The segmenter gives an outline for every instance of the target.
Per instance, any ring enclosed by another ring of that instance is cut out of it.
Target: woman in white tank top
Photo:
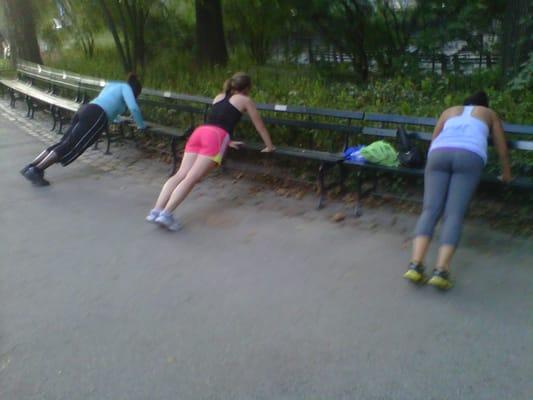
[[[508,183],[511,179],[511,173],[506,142],[501,121],[495,112],[488,107],[488,96],[483,92],[479,92],[465,100],[464,105],[449,108],[442,113],[435,127],[429,152],[425,174],[423,211],[417,223],[411,261],[408,270],[403,277],[415,283],[425,282],[423,263],[437,222],[443,215],[442,230],[440,237],[441,243],[435,268],[429,284],[441,289],[448,289],[452,286],[449,276],[450,263],[459,241],[464,217],[471,199],[479,182],[483,168],[487,161],[487,144],[490,133],[502,164],[501,180]]]

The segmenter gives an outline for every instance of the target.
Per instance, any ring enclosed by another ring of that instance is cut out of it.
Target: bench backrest
[[[366,135],[387,138],[395,138],[397,127],[404,126],[409,133],[410,137],[416,140],[427,142],[431,141],[433,128],[437,122],[437,118],[416,117],[387,114],[366,113],[364,118],[365,124],[362,133]],[[521,150],[533,150],[533,126],[503,123],[504,130],[508,139],[508,145],[510,149]],[[490,139],[488,144],[493,145]]]
[[[54,92],[59,88],[65,89],[75,94],[77,98],[80,97],[80,84],[81,76],[77,74],[46,67],[39,65],[23,61],[18,63],[17,72],[20,78],[33,81],[31,82],[38,81],[46,85],[48,90]]]
[[[283,135],[283,141],[292,146],[316,148],[337,153],[347,146],[350,136],[360,133],[364,114],[362,112],[345,110],[277,104],[268,104],[260,103],[256,105],[265,123],[277,143]],[[321,139],[329,134],[335,134],[335,139],[328,145]],[[239,132],[243,131],[245,127],[239,126]],[[250,121],[246,115],[243,120]]]

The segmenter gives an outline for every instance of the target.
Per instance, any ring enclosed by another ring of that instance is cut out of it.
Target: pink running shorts
[[[189,138],[185,147],[185,153],[193,153],[209,157],[215,162],[220,165],[224,154],[230,141],[230,135],[223,129],[213,125],[204,125],[197,127]]]

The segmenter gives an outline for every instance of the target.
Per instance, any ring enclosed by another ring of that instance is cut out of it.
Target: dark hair
[[[141,94],[142,90],[142,85],[140,81],[135,73],[129,73],[127,78],[127,82],[130,86],[132,90],[135,97],[136,98]]]
[[[251,87],[251,79],[249,75],[243,72],[238,72],[233,75],[230,79],[226,80],[223,87],[223,90],[226,96],[230,95],[237,91],[241,92]]]
[[[483,91],[479,91],[466,98],[463,104],[464,106],[469,105],[489,107],[489,100],[487,94]]]

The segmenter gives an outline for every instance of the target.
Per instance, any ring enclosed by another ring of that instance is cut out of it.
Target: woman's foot
[[[424,273],[424,266],[420,263],[411,262],[409,265],[408,269],[403,276],[406,279],[414,283],[422,283],[426,280]]]
[[[178,220],[174,218],[172,214],[166,214],[163,210],[155,220],[155,223],[169,230],[174,232],[178,231],[182,229],[182,225],[181,224]]]
[[[27,170],[33,166],[34,166],[33,164],[29,164],[27,165],[19,172],[24,176]]]
[[[21,172],[25,178],[32,182],[34,185],[39,186],[46,186],[50,185],[50,182],[45,179],[44,178],[44,171],[34,166],[28,166],[28,167],[22,170]]]
[[[145,219],[149,222],[154,223],[159,216],[161,212],[161,210],[156,209],[152,209]]]
[[[449,271],[440,268],[436,268],[433,272],[433,276],[431,278],[428,282],[428,284],[442,290],[447,290],[453,287],[453,284],[451,280]]]

